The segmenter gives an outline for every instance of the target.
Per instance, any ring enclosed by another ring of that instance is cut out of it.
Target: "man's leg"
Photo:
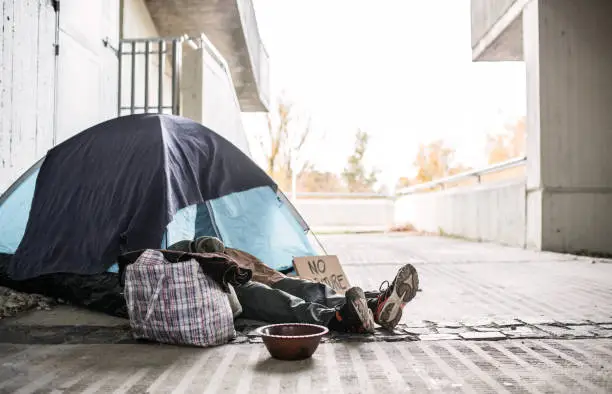
[[[303,323],[318,324],[326,327],[335,316],[336,310],[321,304],[306,301],[300,298],[290,294],[280,289],[275,289],[263,284],[251,281],[244,285],[235,287],[235,290],[243,310],[241,317],[268,322],[273,324],[280,323]]]
[[[346,303],[346,296],[337,293],[330,287],[324,284],[292,277],[287,277],[272,284],[270,287],[281,290],[306,301],[320,304],[332,308],[338,309]]]
[[[256,282],[250,282],[244,285],[235,288],[239,300],[243,308],[242,316],[246,318],[265,321],[271,323],[289,323],[296,322],[322,325],[337,331],[371,332],[374,328],[372,313],[368,308],[365,296],[360,288],[352,288],[348,290],[345,296],[334,294],[329,294],[323,288],[319,288],[318,296],[314,288],[307,293],[307,297],[314,299],[315,294],[320,298],[330,296],[329,302],[337,305],[333,306],[305,300],[281,289],[272,287]],[[280,285],[293,291],[300,287],[298,283]]]
[[[324,305],[337,311],[335,318],[330,323],[329,327],[334,330],[341,331],[370,332],[374,331],[374,321],[372,312],[368,309],[367,299],[363,291],[358,287],[353,287],[348,290],[345,295],[338,294],[337,292],[327,285],[294,277],[287,277],[272,284],[273,288],[278,289],[293,295],[306,301]]]

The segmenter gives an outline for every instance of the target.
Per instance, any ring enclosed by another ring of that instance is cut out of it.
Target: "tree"
[[[285,98],[281,98],[277,105],[276,111],[267,114],[267,125],[268,132],[266,138],[258,138],[266,161],[265,170],[281,187],[286,190],[290,187],[292,174],[294,170],[299,174],[301,170],[294,167],[297,160],[297,156],[302,149],[309,138],[311,129],[309,119],[304,126],[299,117],[295,115],[294,105]],[[304,163],[302,169],[308,164]]]
[[[354,150],[353,154],[349,156],[347,165],[342,174],[342,178],[350,192],[372,192],[377,180],[378,171],[374,169],[368,172],[365,167],[363,162],[369,140],[369,134],[361,130],[356,131]]]
[[[334,173],[316,170],[313,166],[309,165],[298,175],[298,190],[305,192],[341,192],[345,191],[345,187],[343,186],[342,181],[338,175]]]
[[[438,140],[430,143],[428,145],[420,144],[415,161],[413,163],[417,170],[417,174],[415,178],[416,183],[423,183],[448,176],[451,169],[450,165],[454,157],[455,151],[454,149],[446,146],[442,140]]]
[[[506,125],[502,133],[494,134],[489,134],[487,137],[487,145],[488,163],[493,164],[505,161],[525,155],[526,133],[526,124],[525,117],[522,117],[514,123],[509,125]]]
[[[396,184],[396,190],[415,185],[432,181],[438,179],[468,171],[472,169],[460,163],[453,165],[455,151],[453,148],[446,146],[442,140],[438,140],[427,144],[420,144],[416,157],[413,164],[417,174],[412,178],[404,176],[399,178]]]

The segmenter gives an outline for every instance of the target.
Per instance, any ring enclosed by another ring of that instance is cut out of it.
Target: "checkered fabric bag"
[[[236,336],[231,308],[228,297],[219,284],[203,273],[197,261],[193,259],[182,262],[172,263],[166,260],[160,251],[146,249],[134,263],[127,266],[125,273],[125,294],[131,326],[135,337],[164,343],[194,345],[204,347],[225,344]]]

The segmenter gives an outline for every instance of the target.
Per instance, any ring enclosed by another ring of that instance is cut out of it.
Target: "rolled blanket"
[[[225,253],[240,265],[242,268],[250,270],[252,273],[252,281],[264,284],[269,286],[287,277],[286,275],[269,267],[255,256],[241,250],[230,248],[226,248]]]
[[[206,236],[197,238],[193,241],[181,241],[169,247],[170,250],[177,250],[188,251],[196,253],[223,253],[231,258],[242,268],[252,271],[252,280],[263,284],[270,285],[282,279],[287,278],[284,274],[269,267],[263,262],[256,257],[248,253],[241,250],[226,247],[222,241],[215,237]]]
[[[199,237],[190,243],[190,248],[192,252],[199,253],[224,253],[226,248],[223,242],[219,239],[215,237]]]

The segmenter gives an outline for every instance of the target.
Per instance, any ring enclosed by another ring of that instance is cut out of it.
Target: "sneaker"
[[[418,290],[419,280],[417,271],[411,264],[407,264],[400,269],[390,286],[387,280],[381,284],[381,292],[376,301],[374,311],[374,321],[383,327],[389,330],[393,330],[399,322],[402,316],[402,312],[404,305],[414,298]],[[383,292],[382,288],[385,284],[389,285]]]
[[[373,313],[368,307],[367,300],[362,289],[358,287],[352,287],[345,293],[346,303],[342,308],[336,312],[336,316],[329,325],[330,328],[337,331],[364,333],[370,333],[374,331],[374,324]]]

